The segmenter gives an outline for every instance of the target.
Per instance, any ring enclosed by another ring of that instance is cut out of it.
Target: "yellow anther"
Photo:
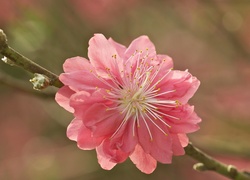
[[[113,55],[111,56],[116,59],[117,55],[115,54]]]
[[[179,107],[181,105],[181,101],[180,103],[177,99],[175,102],[176,103],[176,107]]]

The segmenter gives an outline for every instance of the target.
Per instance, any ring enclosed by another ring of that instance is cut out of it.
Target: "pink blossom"
[[[67,59],[63,66],[65,73],[60,74],[60,80],[66,85],[60,89],[56,95],[56,101],[69,112],[73,113],[75,117],[68,127],[67,131],[67,135],[71,140],[76,141],[79,148],[85,150],[96,149],[98,161],[102,168],[110,170],[118,163],[124,162],[129,157],[134,164],[144,173],[152,173],[155,169],[158,161],[165,164],[170,163],[173,155],[182,155],[185,153],[183,147],[187,146],[188,140],[186,133],[190,133],[199,129],[198,124],[201,120],[194,111],[194,108],[187,103],[196,91],[200,82],[187,71],[183,71],[173,70],[173,63],[171,58],[166,55],[157,55],[153,44],[147,36],[141,36],[133,41],[127,48],[111,39],[107,39],[101,34],[97,34],[89,40],[88,56],[90,60],[80,57],[76,57]]]

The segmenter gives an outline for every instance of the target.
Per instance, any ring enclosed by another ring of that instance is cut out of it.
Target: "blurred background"
[[[199,131],[189,135],[190,139],[195,145],[223,162],[232,164],[241,169],[250,170],[250,25],[250,2],[246,0],[237,1],[223,0],[181,0],[177,1],[171,0],[58,0],[51,1],[47,0],[41,1],[37,0],[0,0],[0,28],[4,30],[8,37],[8,44],[24,55],[57,74],[62,73],[62,65],[66,58],[77,56],[87,57],[88,40],[96,33],[101,33],[127,46],[135,38],[143,34],[148,35],[156,47],[158,53],[167,54],[174,59],[175,69],[188,70],[201,81],[201,85],[194,97],[190,100],[190,104],[195,105],[196,111],[203,120]],[[212,172],[197,172],[191,169],[195,161],[188,156],[174,157],[172,165],[159,165],[152,175],[145,175],[138,170],[130,160],[118,165],[111,171],[102,170],[98,164],[95,151],[83,151],[78,149],[75,143],[66,138],[66,128],[72,119],[72,115],[58,106],[54,100],[54,95],[57,89],[51,87],[41,93],[33,90],[28,80],[33,76],[19,68],[0,62],[0,180],[96,180],[100,179],[105,180],[125,180],[129,179],[146,180],[209,180],[214,179],[225,180],[228,179]]]

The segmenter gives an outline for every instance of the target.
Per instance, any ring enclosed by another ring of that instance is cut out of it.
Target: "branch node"
[[[37,90],[41,90],[44,89],[50,85],[50,81],[48,77],[42,74],[35,73],[34,76],[34,78],[30,79],[30,81],[33,85],[33,89]]]
[[[193,169],[200,172],[208,170],[206,166],[202,163],[197,163],[193,165]]]
[[[232,165],[228,165],[227,170],[231,177],[236,177],[238,172],[235,166]]]

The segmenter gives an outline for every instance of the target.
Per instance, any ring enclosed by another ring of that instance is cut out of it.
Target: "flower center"
[[[107,67],[107,72],[111,78],[113,85],[108,84],[106,80],[98,78],[112,88],[110,90],[106,90],[108,94],[105,98],[111,101],[114,107],[107,108],[107,110],[116,110],[113,112],[119,112],[123,118],[121,124],[113,134],[111,138],[115,136],[120,129],[125,125],[128,120],[133,120],[133,134],[135,137],[135,132],[136,124],[139,129],[141,123],[144,123],[150,136],[150,140],[154,140],[151,132],[149,123],[153,124],[156,128],[160,130],[163,134],[168,135],[164,129],[172,127],[166,122],[166,118],[180,119],[165,113],[160,109],[165,108],[173,108],[177,107],[180,103],[176,100],[166,100],[161,97],[166,94],[175,92],[175,90],[171,90],[164,92],[160,92],[160,90],[157,86],[162,80],[168,76],[172,69],[167,69],[165,75],[159,74],[161,69],[165,62],[165,60],[156,60],[148,58],[148,49],[144,55],[142,51],[136,51],[124,64],[124,69],[121,73],[121,80],[119,80],[112,74]]]

